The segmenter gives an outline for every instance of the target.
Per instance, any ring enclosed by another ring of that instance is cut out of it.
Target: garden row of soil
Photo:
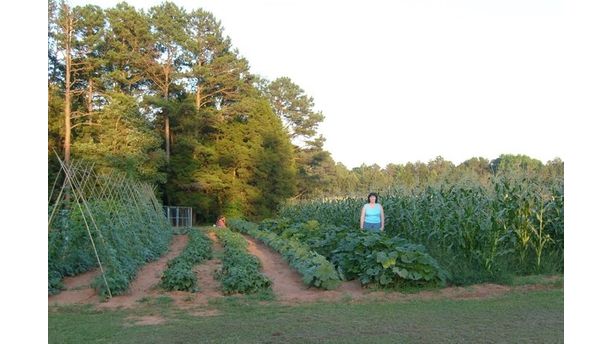
[[[515,287],[492,284],[484,284],[465,287],[450,287],[439,290],[425,291],[409,294],[397,292],[373,291],[362,287],[357,280],[344,282],[336,290],[324,290],[307,287],[302,281],[302,277],[283,260],[281,255],[248,235],[244,235],[248,242],[248,249],[251,254],[259,258],[262,264],[263,273],[273,281],[272,288],[277,300],[285,304],[289,304],[318,301],[366,300],[410,300],[440,298],[461,299],[484,298],[499,296],[514,290],[529,290],[550,288],[550,286],[536,285]],[[48,298],[48,305],[93,304],[100,308],[131,308],[146,300],[152,300],[161,296],[171,297],[176,305],[186,308],[208,304],[208,301],[223,296],[218,281],[214,279],[214,272],[221,267],[221,262],[217,257],[195,266],[198,282],[199,291],[194,293],[177,291],[166,292],[157,287],[168,261],[178,256],[187,244],[187,235],[174,235],[169,252],[158,260],[145,265],[140,271],[125,295],[116,296],[102,303],[94,290],[89,286],[100,270],[95,270],[73,277],[64,278],[65,290]],[[209,235],[213,242],[213,255],[218,255],[223,250],[212,230]]]

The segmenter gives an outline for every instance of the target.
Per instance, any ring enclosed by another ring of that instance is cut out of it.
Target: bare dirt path
[[[182,308],[188,308],[199,305],[206,305],[210,299],[224,296],[222,295],[220,283],[214,278],[215,271],[221,268],[222,263],[220,259],[214,256],[223,251],[222,247],[219,243],[217,237],[213,231],[206,232],[213,243],[213,258],[195,266],[192,270],[196,273],[198,285],[198,291],[194,293],[184,292],[172,292],[176,304]]]
[[[74,304],[93,303],[98,302],[98,296],[95,290],[90,287],[92,280],[100,273],[100,269],[97,268],[93,270],[73,277],[65,277],[62,281],[66,290],[61,291],[59,294],[53,295],[48,297],[48,305],[57,304]]]
[[[213,243],[213,257],[211,260],[197,266],[194,270],[197,275],[199,288],[202,294],[209,296],[222,296],[221,287],[219,281],[214,278],[215,271],[221,268],[222,264],[221,260],[215,257],[216,254],[223,252],[223,249],[214,232],[209,231],[208,234]]]

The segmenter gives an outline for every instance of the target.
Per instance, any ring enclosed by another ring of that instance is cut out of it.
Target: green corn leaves
[[[385,231],[388,236],[396,236],[421,245],[452,277],[451,282],[458,284],[497,280],[508,274],[553,273],[563,272],[564,195],[562,179],[549,179],[506,176],[500,176],[483,183],[475,182],[449,183],[392,194],[382,194],[380,200],[386,212]],[[273,231],[305,241],[327,257],[333,257],[335,235],[339,235],[338,243],[347,236],[325,226],[356,228],[359,222],[359,212],[363,203],[363,199],[347,198],[342,200],[324,201],[308,201],[284,206],[279,213],[284,219],[269,222]],[[359,257],[359,250],[370,250],[378,245],[377,237],[366,237],[358,244],[354,241],[340,244],[346,246],[346,252],[353,252]],[[386,256],[374,257],[383,268],[392,268],[397,264],[383,251]],[[342,276],[355,276],[356,270],[347,264],[336,265]],[[319,223],[319,229],[310,232],[295,224],[314,220]],[[331,259],[335,263],[353,261],[351,257],[340,254]],[[330,232],[317,234],[322,230]]]

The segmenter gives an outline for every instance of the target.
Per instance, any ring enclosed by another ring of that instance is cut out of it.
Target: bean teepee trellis
[[[67,214],[79,213],[85,228],[104,282],[108,296],[112,296],[104,267],[105,263],[99,252],[100,245],[105,246],[112,245],[105,236],[101,228],[117,230],[131,228],[141,232],[133,235],[139,242],[156,240],[149,239],[157,233],[143,232],[152,229],[170,232],[170,226],[163,213],[162,207],[155,196],[154,188],[149,184],[132,180],[123,173],[112,171],[105,173],[96,170],[94,163],[78,160],[74,160],[67,165],[56,155],[60,168],[49,191],[48,229],[50,233],[62,224],[61,218]],[[148,260],[157,255],[157,252],[142,253],[148,256],[143,259]],[[150,245],[160,244],[157,242]]]

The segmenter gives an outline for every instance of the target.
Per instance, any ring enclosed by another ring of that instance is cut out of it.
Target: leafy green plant
[[[98,264],[91,242],[93,240],[97,248],[97,252],[106,274],[106,283],[102,276],[97,276],[92,283],[102,297],[108,297],[108,288],[113,295],[119,295],[127,291],[132,280],[143,265],[157,258],[166,252],[172,235],[170,227],[167,223],[157,221],[154,207],[138,207],[130,208],[115,200],[101,199],[92,201],[87,204],[88,213],[95,221],[96,225],[88,222],[89,232],[80,209],[74,205],[58,211],[51,225],[53,230],[49,232],[48,256],[49,294],[57,293],[61,288],[61,279],[65,276],[71,276],[97,268]]]
[[[469,180],[452,183],[442,183],[395,193],[382,194],[380,200],[385,210],[385,236],[397,236],[424,247],[426,251],[449,275],[449,283],[466,284],[487,281],[501,281],[509,275],[534,273],[557,273],[563,271],[563,180],[552,178],[546,179],[535,177],[504,175],[492,177],[487,184]],[[279,212],[280,218],[261,222],[259,229],[266,230],[307,243],[329,259],[336,244],[345,236],[325,226],[355,229],[359,223],[359,212],[364,201],[355,197],[337,200],[313,200],[286,204]],[[317,231],[307,230],[303,224],[315,220],[322,225]],[[341,267],[337,266],[340,273],[345,274]]]
[[[167,268],[163,273],[160,286],[164,289],[170,291],[174,290],[189,291],[193,292],[197,291],[197,279],[196,275],[192,270],[194,265],[208,259],[212,259],[212,241],[198,229],[190,229],[188,232],[188,244],[179,256],[168,262]]]
[[[224,247],[224,254],[222,258],[222,268],[216,273],[215,277],[221,281],[222,289],[225,294],[241,293],[246,294],[251,294],[263,291],[271,287],[271,280],[261,273],[261,264],[259,260],[247,252],[247,241],[239,234],[226,230],[217,230],[216,234]]]
[[[173,291],[171,290],[192,291],[197,291],[197,278],[195,274],[192,270],[192,265],[184,259],[174,259],[169,265],[162,275],[161,283],[161,287],[166,290]]]
[[[257,229],[253,226],[249,225],[246,221],[229,219],[230,228],[234,228],[241,231],[248,231],[248,234],[260,240],[280,253],[287,262],[299,272],[303,277],[303,281],[307,285],[325,289],[336,289],[340,284],[340,277],[332,264],[324,257],[300,242],[287,236],[280,236],[275,233]],[[260,223],[260,228],[264,227],[268,224],[273,224],[272,229],[278,231],[282,230],[282,226],[287,224],[285,220],[280,220],[277,222],[269,221]],[[317,226],[313,223],[308,223],[308,230],[315,230]]]
[[[418,285],[443,285],[448,279],[448,273],[440,267],[436,260],[429,256],[422,245],[415,245],[399,237],[390,237],[376,233],[362,231],[334,225],[320,225],[316,220],[303,223],[292,223],[287,219],[270,219],[261,222],[257,229],[251,224],[243,220],[229,219],[230,227],[246,232],[265,243],[282,254],[285,259],[303,275],[306,284],[328,289],[337,287],[341,279],[347,280],[358,279],[364,284],[374,283],[383,286]]]

